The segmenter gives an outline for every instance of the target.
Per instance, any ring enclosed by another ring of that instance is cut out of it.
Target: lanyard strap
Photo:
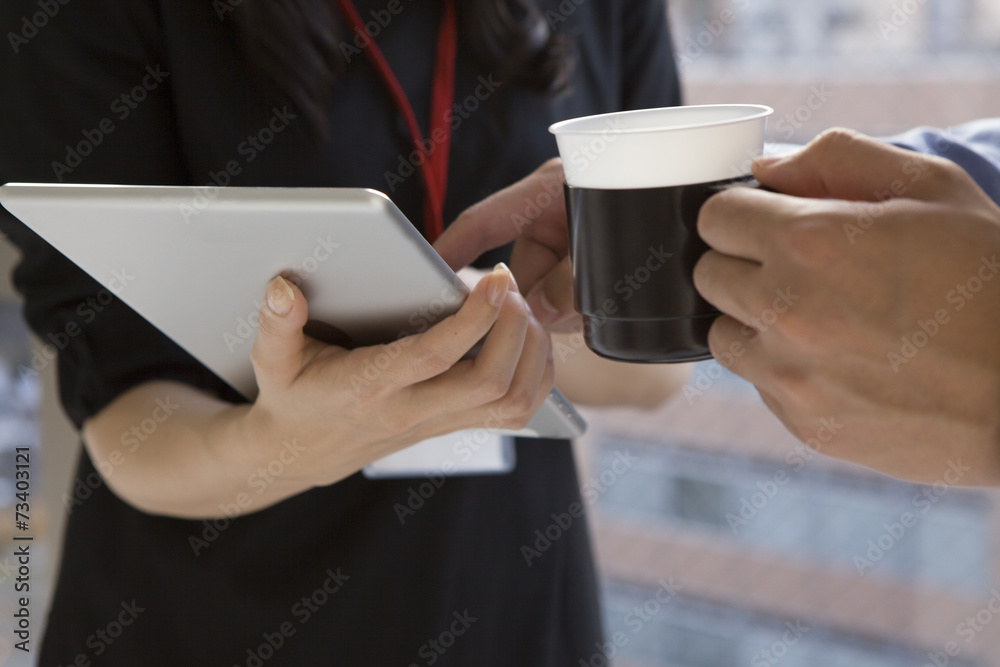
[[[443,210],[446,190],[451,139],[451,111],[454,95],[454,77],[457,43],[457,24],[454,0],[444,0],[444,11],[438,33],[435,66],[432,88],[432,101],[429,128],[429,141],[425,141],[408,98],[373,38],[364,51],[390,93],[397,108],[410,132],[425,190],[424,213],[424,234],[431,243],[443,232]],[[352,30],[367,34],[363,20],[350,0],[337,0],[339,7]]]

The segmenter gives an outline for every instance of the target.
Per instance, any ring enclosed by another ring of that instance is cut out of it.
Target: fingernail
[[[500,262],[495,265],[494,270],[502,270],[506,271],[509,275],[509,286],[508,288],[510,291],[519,292],[519,288],[515,277],[509,267],[503,262]]]
[[[267,302],[270,309],[277,314],[281,316],[287,315],[292,308],[295,298],[294,292],[288,284],[281,276],[278,276],[270,282],[267,292]]]
[[[514,278],[507,267],[504,263],[500,263],[495,266],[490,278],[490,282],[488,294],[488,302],[495,307],[501,306],[508,292],[510,281]]]

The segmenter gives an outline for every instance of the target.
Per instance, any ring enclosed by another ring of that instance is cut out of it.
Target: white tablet
[[[311,321],[307,333],[321,339],[353,346],[380,344],[423,330],[459,308],[469,290],[385,194],[370,190],[338,188],[242,188],[90,185],[10,184],[0,187],[0,202],[7,210],[251,401],[258,392],[249,355],[256,332],[256,317],[267,282],[278,273],[293,272],[308,299]],[[527,427],[516,436],[572,438],[583,434],[586,422],[555,389]]]

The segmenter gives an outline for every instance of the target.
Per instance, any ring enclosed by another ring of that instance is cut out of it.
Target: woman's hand
[[[573,307],[572,279],[568,255],[568,230],[563,186],[564,178],[561,159],[550,159],[523,179],[465,210],[433,246],[455,271],[467,265],[485,252],[514,241],[511,259],[511,268],[536,318],[552,332],[576,332],[581,330],[581,320]]]
[[[300,289],[279,277],[270,282],[259,316],[259,329],[252,356],[260,394],[246,417],[262,461],[273,455],[274,443],[294,439],[307,450],[286,475],[289,482],[301,481],[313,486],[333,483],[375,460],[427,438],[472,427],[521,428],[527,423],[552,388],[554,377],[551,343],[543,328],[534,320],[509,271],[500,265],[477,285],[461,309],[425,332],[384,345],[351,350],[324,344],[303,334],[309,308]],[[475,358],[462,359],[481,339],[483,345]]]
[[[124,393],[84,424],[83,436],[90,457],[110,487],[120,498],[142,511],[176,517],[199,518],[255,512],[314,487],[334,483],[382,457],[424,439],[469,427],[518,428],[524,426],[551,390],[554,372],[550,337],[533,318],[507,267],[498,267],[476,287],[460,310],[423,333],[386,345],[349,350],[319,342],[303,334],[309,310],[300,289],[280,278],[270,281],[259,315],[259,331],[251,354],[260,391],[253,405],[232,405],[186,384],[151,380]],[[169,414],[135,446],[123,447],[130,433],[163,405],[172,406]],[[463,360],[464,354],[482,340],[477,357]]]

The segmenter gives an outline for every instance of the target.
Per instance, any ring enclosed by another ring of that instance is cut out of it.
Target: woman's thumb
[[[308,318],[308,309],[304,296],[297,286],[278,275],[268,283],[265,297],[258,314],[258,332],[251,353],[258,384],[262,389],[264,384],[277,387],[288,387],[301,370],[302,354],[305,343],[303,328]]]

